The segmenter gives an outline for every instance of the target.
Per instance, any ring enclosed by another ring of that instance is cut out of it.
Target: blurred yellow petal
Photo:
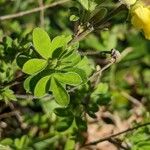
[[[132,18],[131,19],[131,23],[137,28],[143,30],[144,34],[147,39],[150,39],[150,8],[149,8],[145,6],[143,6],[145,5],[141,3],[136,5],[135,5],[131,11]]]
[[[143,29],[145,36],[146,39],[150,40],[150,24]]]
[[[135,16],[133,16],[131,20],[132,23],[136,28],[141,29],[143,28],[143,25],[141,21]]]

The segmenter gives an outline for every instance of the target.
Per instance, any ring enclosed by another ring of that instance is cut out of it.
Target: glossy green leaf
[[[33,42],[35,49],[43,58],[47,59],[51,57],[51,41],[49,35],[41,28],[35,28],[33,31]]]
[[[54,96],[57,103],[63,106],[67,106],[69,103],[70,99],[68,94],[64,87],[53,77],[51,79],[51,86],[50,84],[51,88],[51,92],[52,91]]]
[[[42,97],[43,96],[48,92],[49,88],[49,82],[48,82],[50,78],[50,76],[46,76],[42,78],[37,82],[37,83],[34,90],[34,95],[37,97]]]
[[[25,73],[29,74],[33,74],[38,72],[42,70],[42,68],[43,70],[45,66],[46,68],[46,62],[47,64],[46,60],[42,59],[38,59],[34,58],[35,59],[31,59],[26,62],[23,66],[22,71]]]
[[[81,78],[77,73],[73,72],[69,72],[67,73],[55,73],[54,76],[57,80],[61,82],[66,84],[75,86],[81,84],[82,83],[82,79]]]

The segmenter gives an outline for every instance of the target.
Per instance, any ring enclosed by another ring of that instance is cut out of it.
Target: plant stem
[[[56,6],[59,5],[63,4],[71,0],[63,0],[59,1],[59,0],[55,2],[47,5],[35,8],[31,9],[32,10],[23,11],[18,13],[12,14],[1,16],[0,17],[0,21],[7,20],[20,17],[31,14],[37,12],[41,11],[45,9],[51,8]]]
[[[94,28],[93,27],[89,27],[89,28],[85,30],[77,36],[76,36],[69,42],[68,46],[70,46],[79,41],[80,41],[89,34],[94,31]]]
[[[113,138],[122,134],[124,134],[131,131],[144,127],[150,125],[150,122],[148,122],[143,124],[142,124],[132,128],[130,128],[121,132],[114,134],[111,135],[107,137],[102,138],[92,142],[90,142],[82,146],[83,147],[93,145],[95,145],[102,142],[107,141],[108,141]]]

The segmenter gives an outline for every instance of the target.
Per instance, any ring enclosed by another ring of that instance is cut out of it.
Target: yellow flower
[[[134,26],[139,29],[143,31],[144,32],[145,38],[150,40],[150,9],[147,5],[146,7],[143,3],[139,3],[135,5],[131,10],[132,16],[131,21]]]

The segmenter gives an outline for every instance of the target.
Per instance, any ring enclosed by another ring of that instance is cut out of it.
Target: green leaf
[[[66,130],[70,128],[68,127],[71,127],[72,123],[73,123],[74,117],[70,116],[71,117],[65,117],[60,119],[58,123],[57,125],[56,123],[56,127],[57,131],[61,132]]]
[[[87,76],[84,70],[74,67],[74,68],[65,69],[67,70],[65,71],[73,72],[77,73],[81,78],[83,82],[83,84],[87,82],[88,78],[87,80]]]
[[[76,145],[75,140],[69,138],[69,140],[68,138],[66,144],[65,142],[65,146],[64,150],[74,150],[75,148],[75,143]]]
[[[88,111],[87,114],[92,118],[96,119],[97,117],[95,113],[91,111]]]
[[[37,83],[34,90],[34,95],[37,97],[41,97],[45,95],[48,91],[49,89],[49,85],[50,87],[48,80],[49,82],[50,76],[46,76],[42,78],[37,82]]]
[[[6,138],[1,141],[0,142],[2,145],[9,145],[13,144],[13,140],[10,138]]]
[[[70,16],[70,21],[73,21],[74,22],[79,20],[79,16],[73,15]]]
[[[33,58],[35,59],[31,59],[26,62],[23,66],[22,70],[23,72],[28,74],[32,74],[36,73],[40,71],[45,67],[46,67],[47,62],[45,62],[47,61],[43,59],[39,59]]]
[[[51,45],[51,57],[53,53],[56,49],[66,46],[66,44],[72,39],[70,38],[72,37],[68,36],[60,35],[62,36],[58,36],[53,39]]]
[[[87,124],[85,120],[84,121],[81,117],[77,117],[75,118],[76,124],[77,126],[80,131],[86,131],[87,129]]]
[[[32,93],[34,93],[35,88],[37,83],[38,83],[40,79],[46,76],[50,76],[53,72],[52,70],[44,70],[38,73],[31,77],[33,78],[29,79],[31,80],[27,82],[29,82],[29,88]]]
[[[52,73],[53,73],[52,70],[44,70],[36,74],[32,75],[27,78],[26,79],[24,82],[24,90],[25,88],[26,92],[30,92],[34,93],[34,92],[36,85],[39,81],[41,79],[44,77],[49,76],[49,78]]]
[[[97,5],[96,1],[94,0],[78,0],[83,7],[88,11],[93,11]]]
[[[40,103],[42,106],[43,110],[47,116],[53,115],[52,114],[54,109],[59,107],[61,106],[57,104],[59,103],[55,103],[57,102],[53,100],[46,101],[42,101],[44,100],[42,99],[41,98]],[[55,118],[55,117],[54,116],[54,118]],[[51,119],[52,119],[52,118],[51,117]]]
[[[76,7],[71,7],[70,10],[70,21],[77,21],[81,18],[79,17],[80,15],[79,14],[80,10]]]
[[[83,7],[87,10],[89,9],[89,0],[78,0]]]
[[[43,29],[39,28],[35,28],[33,31],[33,43],[36,50],[43,58],[47,59],[51,57],[51,41],[49,36]]]
[[[55,73],[54,76],[58,81],[66,84],[76,86],[82,83],[82,79],[81,78],[77,73],[73,72],[69,72],[67,73]]]
[[[30,81],[33,77],[34,76],[29,76],[29,77],[25,79],[23,86],[26,91],[26,92],[30,92]]]
[[[82,57],[84,58],[74,67],[76,67],[85,71],[87,76],[90,76],[92,72],[94,69],[94,64],[91,60],[86,57]]]
[[[4,100],[9,101],[10,100],[17,101],[16,97],[14,93],[11,89],[7,88],[6,88],[2,91],[1,95]]]
[[[29,59],[27,56],[23,55],[18,55],[16,61],[17,64],[21,69],[23,66]]]
[[[24,149],[27,145],[29,142],[29,137],[25,135],[20,138],[21,139],[18,138],[14,140],[14,144],[17,149]]]
[[[61,35],[63,36],[58,36],[53,39],[52,42],[52,47],[51,48],[52,52],[56,49],[64,46],[65,42],[65,36]]]
[[[67,108],[55,108],[54,113],[58,116],[62,117],[73,116],[72,112]]]
[[[61,60],[62,59],[61,63],[64,64],[64,68],[66,66],[74,66],[80,62],[81,61],[81,57],[77,51],[70,51],[70,52],[63,56],[62,56]]]
[[[61,84],[53,77],[51,79],[51,86],[50,84],[51,88],[51,92],[52,91],[54,96],[57,103],[63,106],[67,106],[68,105],[70,100],[69,96],[67,92]]]
[[[106,94],[108,92],[108,88],[109,88],[107,83],[99,83],[97,87],[93,93],[92,92],[93,95]]]
[[[7,144],[7,146],[0,144],[0,150],[12,150]]]

